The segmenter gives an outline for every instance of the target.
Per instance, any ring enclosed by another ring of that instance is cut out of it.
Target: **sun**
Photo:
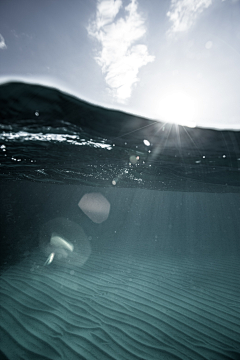
[[[185,92],[181,91],[170,91],[165,94],[160,100],[158,106],[158,112],[161,120],[165,122],[169,122],[190,127],[196,127],[197,106],[196,101],[193,96]]]

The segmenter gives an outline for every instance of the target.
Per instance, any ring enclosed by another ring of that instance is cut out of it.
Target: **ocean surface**
[[[21,83],[9,83],[0,85],[0,209],[1,231],[0,274],[0,359],[90,359],[132,360],[213,359],[240,359],[240,132],[183,127],[104,108],[86,102],[52,88]]]

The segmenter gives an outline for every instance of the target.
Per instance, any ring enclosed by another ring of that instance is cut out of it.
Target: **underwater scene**
[[[20,82],[12,82],[0,85],[0,209],[1,231],[0,274],[0,359],[19,360],[43,359],[126,360],[211,360],[240,359],[240,131],[195,128],[157,121],[91,104],[52,88]]]

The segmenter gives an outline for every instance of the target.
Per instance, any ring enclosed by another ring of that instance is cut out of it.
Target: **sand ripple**
[[[200,261],[188,259],[178,259],[167,257],[146,259],[141,256],[129,256],[117,252],[105,254],[93,254],[83,268],[73,264],[65,264],[61,266],[53,263],[46,267],[41,266],[45,260],[44,255],[39,253],[4,272],[0,279],[0,349],[10,360],[25,359],[117,359],[121,360],[138,359],[185,359],[240,359],[240,297],[239,264],[233,259],[224,260]]]

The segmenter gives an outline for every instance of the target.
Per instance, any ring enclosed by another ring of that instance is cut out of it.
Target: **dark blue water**
[[[239,179],[240,159],[240,132],[203,129],[197,128],[193,129],[172,124],[167,124],[95,106],[53,89],[41,86],[18,83],[11,83],[0,86],[0,122],[1,130],[0,134],[1,148],[0,156],[1,170],[1,179],[24,180],[68,184],[84,184],[96,186],[115,186],[127,188],[139,188],[176,191],[224,192],[238,192],[240,183]]]

